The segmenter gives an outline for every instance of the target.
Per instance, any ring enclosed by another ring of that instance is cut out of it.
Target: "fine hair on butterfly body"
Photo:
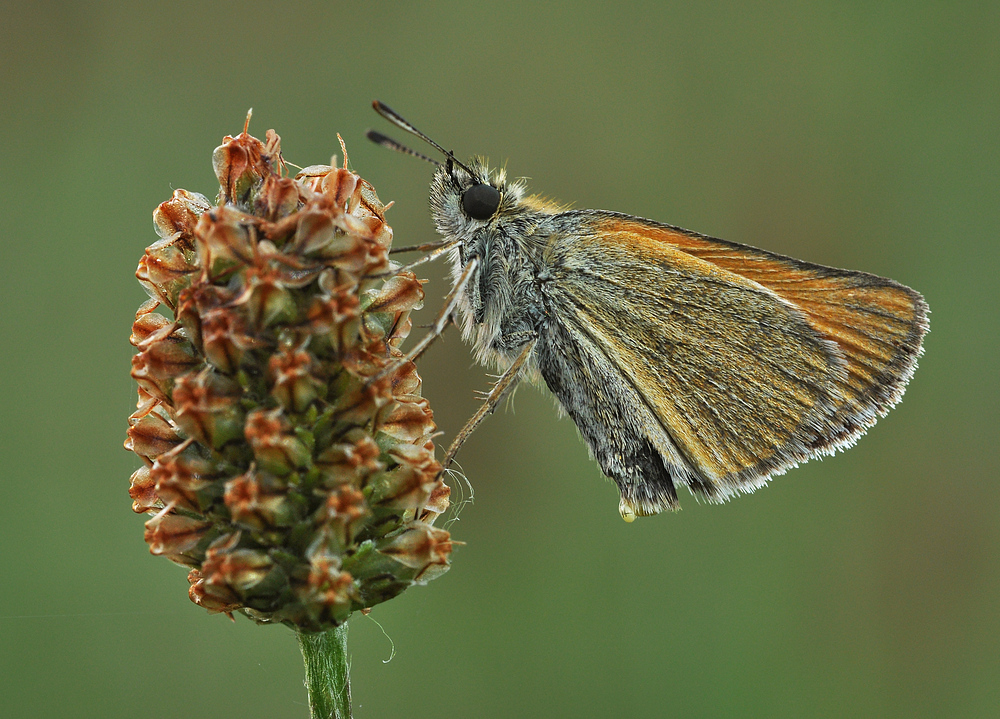
[[[377,100],[374,109],[399,127],[425,140],[445,155],[443,164],[413,151],[372,130],[371,140],[437,164],[430,188],[430,207],[443,249],[451,252],[456,287],[452,295],[462,314],[464,337],[473,343],[478,361],[506,368],[484,408],[464,429],[446,458],[524,373],[541,377],[566,413],[573,419],[602,470],[621,490],[620,512],[626,520],[678,508],[677,486],[715,503],[754,490],[798,463],[848,447],[899,401],[921,353],[929,309],[919,293],[892,280],[866,273],[822,266],[629,215],[599,210],[568,210],[526,193],[524,182],[507,180],[503,170],[491,170],[482,158],[464,164]]]

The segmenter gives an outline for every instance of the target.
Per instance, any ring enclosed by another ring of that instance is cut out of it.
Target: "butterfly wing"
[[[616,213],[578,210],[557,215],[556,230],[544,253],[550,277],[542,289],[553,311],[538,348],[538,365],[548,385],[577,424],[603,469],[621,487],[623,516],[651,514],[676,505],[676,483],[716,502],[753,490],[796,463],[849,446],[896,403],[915,367],[927,325],[927,307],[920,294],[891,280],[864,273],[834,269]]]

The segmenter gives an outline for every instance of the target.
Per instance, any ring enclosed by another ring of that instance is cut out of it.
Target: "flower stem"
[[[351,706],[349,668],[347,653],[347,622],[323,632],[312,633],[301,631],[297,633],[299,644],[305,664],[305,684],[307,689],[312,719],[352,719]]]

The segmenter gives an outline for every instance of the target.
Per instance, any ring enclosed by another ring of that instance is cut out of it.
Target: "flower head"
[[[131,372],[138,385],[137,411],[131,415],[126,446],[144,461],[132,477],[133,510],[150,514],[145,535],[151,551],[189,568],[189,597],[211,612],[241,612],[260,622],[282,622],[310,632],[342,624],[355,609],[366,609],[447,571],[452,544],[448,532],[432,525],[449,503],[434,451],[435,424],[416,369],[397,347],[411,330],[410,312],[423,303],[422,283],[410,272],[396,272],[387,255],[393,236],[373,186],[345,167],[313,166],[286,177],[278,136],[270,130],[264,143],[244,132],[215,149],[212,162],[221,187],[216,202],[181,189],[156,209],[153,220],[160,239],[147,248],[136,275],[151,298],[137,312],[131,339],[137,350]]]

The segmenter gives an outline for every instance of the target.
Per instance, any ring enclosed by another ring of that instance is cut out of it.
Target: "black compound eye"
[[[498,190],[489,184],[477,184],[465,191],[462,196],[462,205],[465,212],[469,217],[479,220],[487,220],[495,214],[500,204],[500,194]]]

